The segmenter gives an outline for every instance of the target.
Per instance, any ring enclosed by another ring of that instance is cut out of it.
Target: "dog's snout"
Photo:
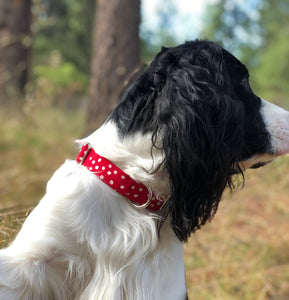
[[[271,144],[272,152],[276,155],[283,155],[289,152],[289,112],[275,105],[264,100],[262,100],[262,116],[268,132],[270,133],[271,139]]]

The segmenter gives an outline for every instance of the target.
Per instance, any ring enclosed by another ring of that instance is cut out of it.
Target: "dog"
[[[289,152],[289,112],[259,98],[250,88],[248,70],[238,59],[214,42],[194,40],[175,47],[167,48],[163,47],[147,69],[138,75],[125,90],[118,105],[101,127],[89,136],[78,141],[81,149],[75,160],[68,160],[56,171],[48,183],[45,195],[29,216],[12,244],[7,248],[0,251],[0,300],[65,300],[69,299],[90,300],[150,299],[186,300],[185,267],[183,257],[183,245],[192,233],[199,229],[214,216],[225,187],[234,188],[233,174],[244,174],[245,169],[261,167],[279,156]]]

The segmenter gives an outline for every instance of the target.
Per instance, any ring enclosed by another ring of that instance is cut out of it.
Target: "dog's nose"
[[[283,155],[289,152],[289,112],[275,105],[264,100],[262,100],[262,115],[266,128],[270,135],[272,151],[275,155]]]

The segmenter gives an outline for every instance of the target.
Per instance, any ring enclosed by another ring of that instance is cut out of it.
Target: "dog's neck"
[[[154,211],[159,211],[165,203],[165,200],[161,198],[149,187],[140,182],[133,179],[126,173],[109,160],[104,157],[97,154],[90,144],[86,144],[82,146],[82,147],[76,159],[79,164],[84,166],[97,177],[111,188],[123,196],[127,199],[136,207],[140,209],[145,208]]]
[[[100,155],[106,158],[112,162],[135,180],[144,184],[150,188],[163,199],[168,199],[170,195],[170,192],[168,176],[162,167],[159,167],[162,163],[164,159],[164,155],[163,151],[152,147],[151,135],[134,134],[121,139],[118,134],[116,126],[113,122],[107,122],[101,127],[88,137],[76,142],[81,144],[90,143],[95,151]]]

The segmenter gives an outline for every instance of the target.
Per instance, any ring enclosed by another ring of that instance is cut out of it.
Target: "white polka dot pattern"
[[[155,211],[160,210],[165,201],[158,197],[153,193],[143,184],[132,179],[129,175],[124,172],[110,161],[103,157],[99,155],[87,144],[82,147],[82,148],[76,159],[76,161],[84,166],[93,173],[101,180],[113,189],[127,198],[135,204],[135,206],[146,207],[150,209]],[[87,154],[86,151],[90,151]]]

